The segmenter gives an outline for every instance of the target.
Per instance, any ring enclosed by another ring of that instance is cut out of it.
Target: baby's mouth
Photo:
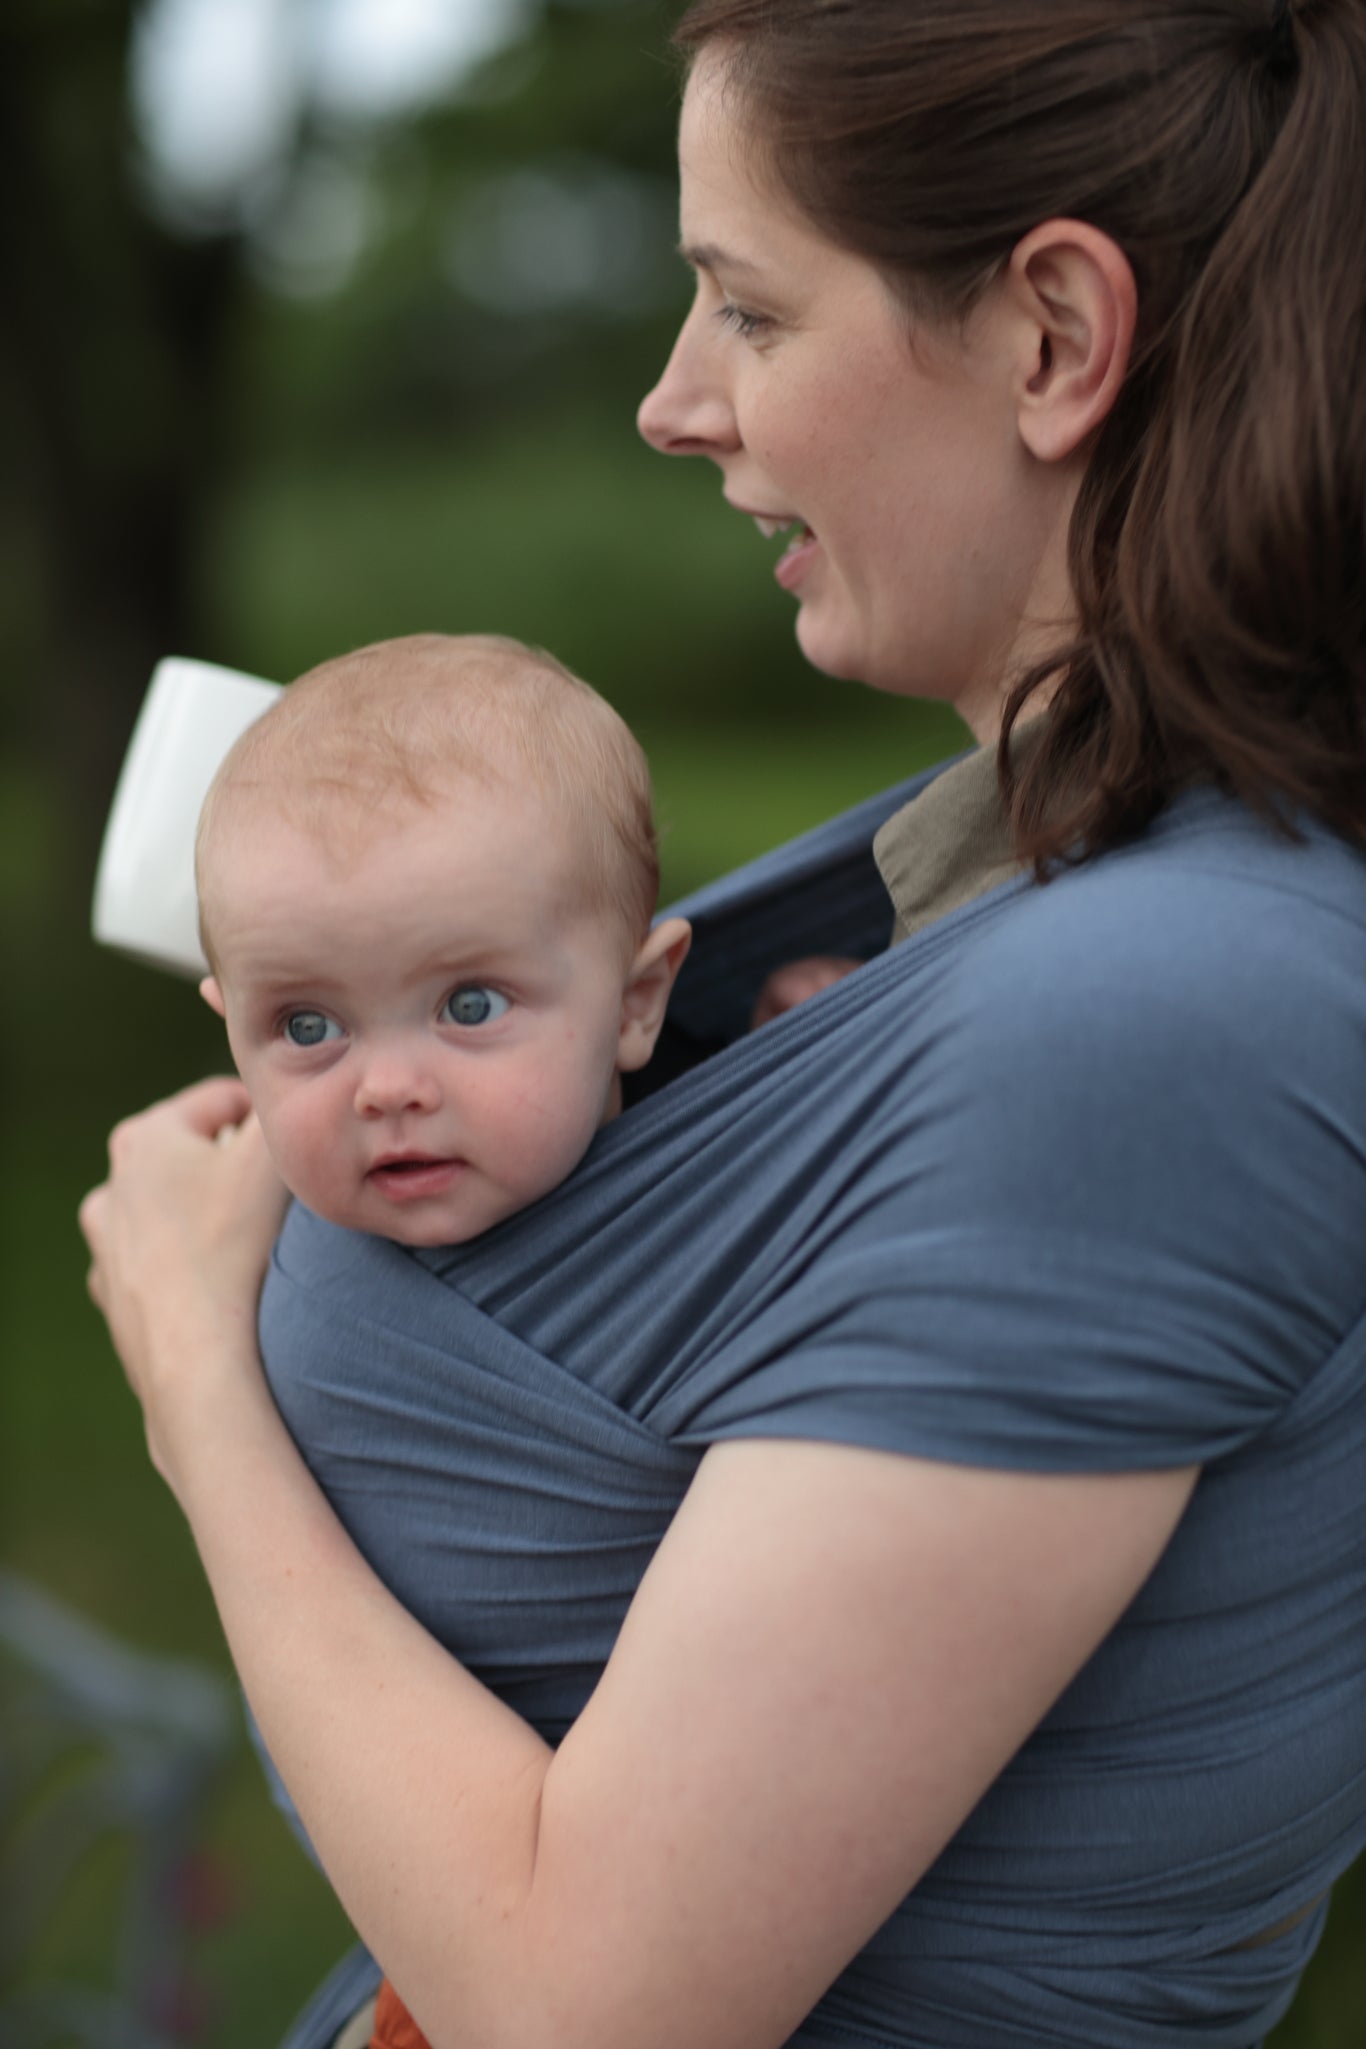
[[[460,1157],[406,1154],[376,1161],[367,1172],[366,1180],[392,1198],[400,1200],[441,1192],[455,1180],[466,1164]]]

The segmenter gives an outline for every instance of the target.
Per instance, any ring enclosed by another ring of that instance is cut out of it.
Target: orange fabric
[[[384,1979],[379,1989],[370,2049],[429,2049],[429,2045],[389,1981]]]

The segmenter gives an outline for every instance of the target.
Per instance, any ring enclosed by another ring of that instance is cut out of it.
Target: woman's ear
[[[631,963],[623,990],[617,1066],[619,1072],[637,1071],[648,1063],[663,1024],[670,995],[691,943],[691,926],[681,918],[668,918],[653,928]]]
[[[1115,403],[1129,366],[1137,315],[1137,288],[1130,262],[1113,239],[1088,223],[1059,218],[1039,225],[1016,246],[1007,269],[1006,287],[1021,337],[1020,372],[1016,401],[1020,436],[1027,448],[1039,461],[1062,462],[1075,453],[1103,422]]]
[[[226,1017],[225,1005],[220,986],[215,976],[211,974],[202,979],[199,985],[199,992],[204,1001],[222,1018]]]

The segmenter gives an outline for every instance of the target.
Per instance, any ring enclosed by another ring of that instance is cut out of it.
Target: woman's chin
[[[842,634],[821,618],[817,609],[811,606],[804,606],[798,611],[795,626],[797,644],[806,661],[814,668],[833,679],[854,682],[866,682],[867,661],[850,635]]]
[[[796,635],[799,648],[809,665],[832,679],[854,683],[886,695],[931,699],[945,697],[938,678],[927,678],[917,670],[911,673],[903,663],[879,661],[863,642],[824,629],[818,619],[808,622],[804,613],[798,615]]]

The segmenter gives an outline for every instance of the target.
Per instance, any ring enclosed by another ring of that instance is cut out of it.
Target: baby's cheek
[[[294,1104],[271,1118],[263,1118],[263,1129],[274,1163],[291,1192],[313,1209],[325,1210],[327,1194],[336,1190],[344,1155],[342,1138],[332,1123]]]
[[[525,1100],[523,1113],[514,1132],[508,1133],[504,1151],[504,1169],[523,1206],[547,1193],[568,1177],[588,1150],[600,1123],[600,1107],[595,1098],[587,1094],[579,1077],[572,1078],[558,1096],[539,1092]]]

